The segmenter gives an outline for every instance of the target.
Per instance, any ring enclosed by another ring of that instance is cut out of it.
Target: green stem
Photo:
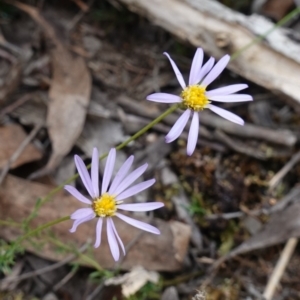
[[[175,104],[151,122],[148,124],[135,134],[117,146],[116,147],[117,151],[123,148],[129,144],[130,142],[134,141],[162,120],[167,116],[176,110],[179,106],[178,104]],[[40,204],[38,208],[42,206],[45,203],[54,195],[59,191],[67,184],[68,184],[77,178],[78,178],[79,174],[77,173],[71,177],[61,184],[59,185],[48,193],[43,199],[42,197]],[[108,156],[108,153],[106,153],[102,155],[98,158],[101,160]],[[88,170],[91,166],[91,164],[90,164],[87,166]]]
[[[74,253],[83,261],[92,266],[97,270],[99,271],[103,271],[103,269],[94,259],[87,255],[83,253],[78,252],[76,248],[73,249],[73,248],[65,244],[54,238],[47,236],[45,239],[59,247],[60,247],[69,252]]]
[[[231,61],[235,59],[243,52],[249,48],[253,45],[258,43],[271,33],[276,29],[279,27],[283,26],[285,24],[290,20],[296,16],[300,13],[300,7],[297,7],[278,22],[273,27],[268,30],[263,34],[259,36],[254,39],[249,43],[240,49],[233,53],[231,57]]]
[[[17,223],[17,222],[2,220],[0,220],[0,225],[14,227],[22,227],[22,224]]]
[[[15,243],[19,244],[28,238],[39,233],[41,231],[48,228],[65,221],[70,219],[70,216],[65,216],[49,222],[42,225],[31,231],[30,231],[24,235],[18,238]]]

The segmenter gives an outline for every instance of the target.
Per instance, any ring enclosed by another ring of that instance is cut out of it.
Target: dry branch
[[[190,43],[195,46],[201,47],[208,53],[213,56],[218,58],[227,53],[232,54],[244,47],[255,39],[258,34],[265,33],[275,25],[264,18],[256,15],[248,16],[235,12],[219,3],[215,1],[207,0],[154,0],[150,1],[144,0],[120,0],[131,10],[149,18],[152,22],[162,27],[179,38]],[[233,61],[229,64],[229,68],[238,74],[280,95],[284,95],[285,100],[294,99],[289,102],[300,110],[300,86],[298,80],[300,77],[300,46],[289,39],[285,34],[284,29],[277,29],[265,38],[264,42],[254,45],[243,52]]]

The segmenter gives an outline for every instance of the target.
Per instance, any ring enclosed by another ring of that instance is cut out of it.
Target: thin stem
[[[76,248],[72,249],[73,248],[61,242],[55,238],[54,238],[47,236],[45,239],[59,247],[60,247],[67,251],[72,252],[78,255],[80,259],[81,259],[87,263],[92,266],[97,270],[99,271],[103,271],[103,268],[91,257],[86,254],[78,252],[78,251]]]
[[[25,240],[26,239],[32,236],[37,234],[41,231],[48,228],[65,221],[70,219],[70,216],[64,216],[66,217],[62,217],[49,222],[42,225],[20,237],[16,240],[16,243],[19,244]]]
[[[14,227],[22,227],[22,224],[20,224],[16,222],[12,221],[0,220],[0,225]]]
[[[120,150],[126,146],[131,142],[137,139],[138,138],[162,120],[167,116],[177,109],[180,106],[177,104],[175,104],[147,125],[135,134],[120,144],[115,149]],[[78,178],[79,174],[77,173],[52,190],[43,198],[42,199],[39,206],[40,207],[45,203],[54,195],[59,191],[67,184]],[[99,157],[99,161],[107,157],[109,153],[105,153]],[[89,170],[91,166],[91,165],[92,164],[90,164],[86,166]]]
[[[231,61],[235,59],[243,52],[249,48],[253,45],[258,43],[271,33],[276,29],[279,27],[283,26],[285,24],[290,20],[295,17],[300,13],[300,7],[297,7],[278,22],[271,28],[264,33],[265,34],[260,35],[254,39],[249,43],[240,49],[233,53],[230,60],[232,60]]]

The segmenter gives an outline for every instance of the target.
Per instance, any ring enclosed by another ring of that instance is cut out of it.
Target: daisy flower
[[[187,86],[182,75],[177,66],[168,53],[164,53],[168,58],[171,64],[175,74],[183,90],[179,96],[165,93],[155,93],[147,96],[147,100],[163,103],[181,103],[181,107],[185,110],[175,123],[169,132],[166,137],[166,142],[170,143],[179,137],[191,116],[192,120],[189,132],[187,146],[187,154],[192,155],[195,149],[198,137],[199,125],[199,112],[207,108],[224,118],[240,125],[244,125],[244,121],[238,116],[211,103],[212,101],[221,102],[241,102],[253,100],[252,96],[245,94],[233,94],[248,87],[248,84],[235,84],[207,91],[207,86],[213,82],[221,73],[227,65],[230,59],[229,54],[223,57],[214,65],[215,59],[211,57],[202,67],[204,54],[202,49],[198,48],[194,56],[190,72],[189,83]]]
[[[92,157],[91,174],[89,174],[85,165],[81,158],[75,154],[74,158],[77,170],[83,183],[91,198],[89,199],[81,194],[77,189],[67,184],[64,188],[78,200],[88,205],[88,208],[81,208],[75,211],[70,217],[74,222],[70,232],[75,232],[78,226],[83,223],[91,220],[97,217],[95,249],[101,245],[101,235],[103,223],[106,219],[106,229],[109,246],[114,260],[117,262],[120,256],[119,244],[125,256],[125,248],[118,234],[113,221],[115,216],[131,225],[146,231],[156,234],[160,234],[159,230],[151,225],[145,223],[131,218],[120,213],[119,210],[134,211],[150,211],[160,208],[165,205],[159,202],[155,202],[128,204],[123,204],[123,200],[136,194],[150,187],[155,183],[155,179],[151,179],[134,185],[131,185],[144,173],[148,166],[148,164],[143,165],[128,174],[135,156],[130,156],[121,167],[111,182],[116,156],[116,149],[111,149],[106,162],[101,189],[101,194],[99,190],[99,157],[98,150],[94,148]]]

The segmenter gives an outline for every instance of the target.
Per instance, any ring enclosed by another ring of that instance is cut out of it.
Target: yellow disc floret
[[[107,217],[114,216],[117,209],[116,205],[116,201],[115,198],[107,193],[105,193],[99,198],[95,199],[92,205],[92,207],[94,211],[98,217]]]
[[[206,91],[205,87],[203,87],[199,85],[190,85],[183,90],[181,94],[181,98],[184,99],[182,103],[184,107],[195,111],[199,111],[202,110],[207,107],[207,106],[210,102],[207,97],[205,93]]]

